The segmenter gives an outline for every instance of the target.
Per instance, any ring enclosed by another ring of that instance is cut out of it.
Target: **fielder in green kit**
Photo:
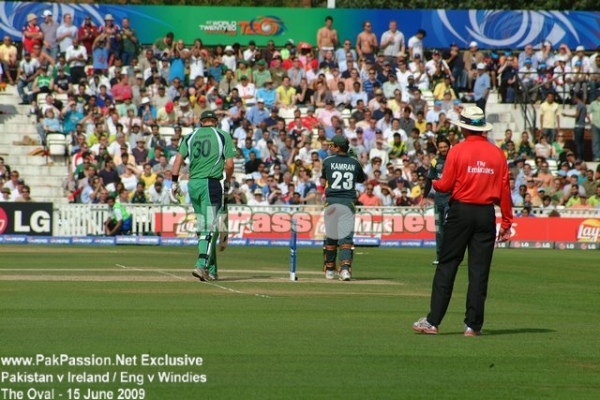
[[[429,202],[428,197],[432,187],[432,181],[441,179],[448,152],[451,146],[450,142],[447,138],[443,137],[437,140],[438,156],[432,162],[426,180],[427,180],[421,205],[422,207]],[[436,230],[436,260],[432,263],[438,266],[443,238],[443,227],[449,207],[449,202],[451,193],[446,193],[436,192],[434,199],[434,214]]]
[[[202,126],[183,138],[179,147],[173,167],[173,193],[178,191],[178,175],[182,164],[185,159],[189,159],[190,179],[188,185],[188,191],[197,221],[198,247],[198,259],[192,274],[202,281],[209,281],[218,279],[217,268],[217,259],[215,249],[219,232],[219,211],[223,209],[223,192],[228,192],[230,179],[233,173],[234,167],[233,158],[237,153],[229,133],[216,128],[218,119],[214,111],[204,111],[200,119]],[[225,170],[225,184],[221,185],[222,176]],[[222,237],[220,251],[224,249]]]
[[[324,269],[326,279],[330,280],[335,278],[335,270],[338,246],[339,252],[340,266],[338,270],[340,281],[350,281],[354,245],[353,241],[354,233],[355,210],[357,197],[356,184],[365,182],[365,175],[361,163],[355,158],[348,155],[349,143],[344,136],[334,136],[331,141],[333,154],[323,160],[322,176],[327,182],[327,187],[325,191],[326,199],[324,214],[326,237],[324,245]]]

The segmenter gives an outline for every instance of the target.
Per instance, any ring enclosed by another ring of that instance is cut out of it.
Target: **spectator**
[[[271,67],[269,71],[271,76],[274,87],[279,87],[282,83],[284,77],[287,76],[287,71],[282,65],[282,58],[280,52],[275,52],[272,60],[270,65]]]
[[[131,62],[136,56],[137,51],[137,47],[139,44],[136,31],[132,27],[131,29],[129,18],[123,18],[121,24],[122,22],[122,28],[120,32],[120,38],[121,48],[120,57],[122,60],[124,65],[129,66]]]
[[[572,194],[569,199],[566,203],[565,207],[567,208],[576,209],[589,209],[593,207],[587,202],[587,194]]]
[[[0,191],[0,202],[11,202],[12,200],[10,196],[11,194],[11,190],[7,187],[3,187]]]
[[[500,83],[499,92],[501,99],[502,103],[510,103],[514,102],[516,94],[517,82],[516,78],[518,70],[516,66],[515,58],[511,55],[506,55],[504,64],[499,68],[498,73],[500,76]]]
[[[253,194],[253,198],[249,199],[247,203],[250,206],[268,206],[269,204],[270,203],[266,200],[264,198],[262,189],[258,188],[257,188],[252,192]]]
[[[277,100],[277,94],[273,87],[273,81],[268,77],[264,82],[264,86],[260,88],[256,91],[256,95],[257,99],[263,99],[264,103],[267,108],[272,108],[275,104]]]
[[[41,66],[38,60],[32,59],[31,55],[28,51],[24,51],[24,59],[20,62],[19,66],[18,75],[18,82],[17,87],[19,95],[22,100],[22,104],[29,104],[30,100],[29,96],[25,92],[25,88],[31,90],[34,81],[37,77],[41,70],[37,70]]]
[[[139,181],[141,182],[137,182],[135,191],[132,194],[130,202],[133,204],[146,204],[148,203],[148,199],[145,193],[145,186],[143,181]]]
[[[95,39],[92,45],[93,64],[93,68],[96,73],[100,73],[104,74],[108,71],[109,67],[109,61],[111,40],[107,40],[107,36],[104,34],[99,34]]]
[[[107,187],[112,184],[115,185],[119,180],[119,176],[116,170],[114,161],[111,157],[107,155],[104,159],[104,168],[97,173],[102,180],[103,184]]]
[[[93,24],[91,16],[86,15],[83,23],[79,29],[78,28],[77,38],[86,50],[88,54],[92,54],[92,45],[95,39],[99,33],[98,28]]]
[[[291,108],[296,106],[297,97],[296,96],[296,89],[292,86],[290,77],[284,76],[282,80],[282,84],[276,89],[276,104],[278,107]]]
[[[568,58],[563,55],[558,55],[555,59],[559,65],[555,65],[552,71],[553,79],[555,86],[555,91],[559,99],[563,104],[571,102],[571,82],[572,80],[571,67],[567,65]]]
[[[104,18],[104,25],[99,28],[99,33],[105,35],[106,39],[109,43],[109,48],[110,58],[109,63],[111,64],[115,58],[119,57],[120,50],[121,46],[121,29],[114,21],[114,17],[110,14],[106,14]]]
[[[30,187],[27,185],[23,185],[19,192],[20,195],[14,199],[14,202],[35,202],[30,196]]]
[[[0,65],[4,75],[6,79],[9,84],[14,85],[17,81],[17,77],[19,68],[18,64],[17,55],[17,50],[16,46],[12,42],[12,38],[8,35],[3,36],[3,41],[0,45]]]
[[[40,139],[40,144],[45,145],[46,143],[46,138],[48,134],[53,133],[63,133],[62,124],[55,112],[51,107],[45,111],[44,118],[41,123],[38,124],[37,128]]]
[[[594,180],[594,171],[590,169],[588,169],[583,173],[585,174],[585,178],[584,179],[580,184],[581,187],[583,187],[588,198],[593,195],[595,194],[597,184]]]
[[[594,99],[590,104],[589,109],[589,113],[588,117],[591,121],[592,150],[594,162],[600,162],[600,90],[595,91],[597,92],[592,92]],[[596,62],[600,62],[600,57],[596,57]]]
[[[255,98],[256,92],[255,85],[249,81],[247,75],[240,75],[240,83],[235,87],[238,91],[239,95],[243,102],[246,107],[250,107],[256,104],[256,96]]]
[[[373,193],[374,187],[370,182],[366,186],[366,191],[359,196],[358,201],[361,205],[366,206],[381,206],[382,204],[381,199],[378,197]]]
[[[40,28],[43,33],[43,50],[54,60],[56,60],[58,55],[58,37],[57,39],[59,24],[53,20],[53,16],[52,11],[48,10],[43,11],[44,22],[40,23]]]
[[[31,92],[29,96],[29,103],[35,102],[38,94],[47,93],[51,93],[53,90],[54,83],[51,75],[49,74],[47,65],[42,65],[40,68],[41,70],[34,79],[33,84],[31,88]]]
[[[586,203],[592,207],[598,209],[600,208],[600,184],[598,184],[595,191],[594,195],[590,196]]]
[[[529,134],[527,131],[523,131],[522,135],[522,139],[519,145],[518,150],[518,155],[523,158],[528,159],[532,158],[534,154],[533,150],[533,146],[531,144],[529,140]]]
[[[574,118],[575,120],[574,134],[574,138],[576,153],[577,160],[582,161],[583,159],[583,155],[584,137],[586,121],[591,123],[590,117],[587,111],[587,107],[584,102],[582,94],[578,93],[575,97],[575,114],[569,114],[562,111],[562,116]]]
[[[122,110],[130,105],[133,97],[132,87],[129,85],[128,76],[123,74],[122,74],[118,83],[114,85],[111,89],[112,95],[114,99],[117,104],[122,103],[126,103],[120,105],[123,106],[119,111],[119,115],[127,115]]]
[[[16,180],[16,184],[12,190],[11,191],[11,201],[13,202],[18,198],[22,196],[25,187],[25,181],[20,178]],[[4,185],[7,186],[9,185]]]
[[[79,83],[81,80],[86,78],[86,74],[84,69],[88,59],[88,53],[85,47],[79,44],[79,38],[74,38],[72,46],[69,47],[66,52],[66,61],[68,62],[70,70],[70,74],[72,78],[72,82]]]
[[[163,186],[162,179],[155,181],[154,186],[151,186],[150,191],[150,203],[166,205],[171,203],[170,198],[167,191]]]
[[[77,37],[78,31],[77,27],[74,26],[72,22],[74,17],[69,13],[63,13],[63,22],[58,28],[56,33],[57,37],[56,37],[59,47],[59,54],[65,54],[68,48],[72,45],[73,39]]]
[[[124,172],[119,176],[121,182],[126,190],[130,192],[134,192],[136,188],[138,181],[137,177],[140,173],[134,166],[125,164]],[[128,156],[127,153],[124,153],[122,159],[126,160]]]
[[[145,163],[143,166],[143,170],[141,174],[139,176],[139,181],[143,182],[146,188],[152,188],[157,179],[157,175],[156,174],[152,172],[152,165],[149,163]]]
[[[31,13],[27,15],[27,24],[22,28],[23,38],[23,45],[24,51],[32,53],[34,45],[42,46],[43,44],[44,35],[41,29],[37,23],[37,16]]]
[[[547,139],[545,135],[541,134],[538,143],[534,144],[535,157],[542,157],[546,159],[551,158],[556,158],[556,154],[554,152],[554,148],[549,144]]]
[[[153,166],[152,171],[153,172],[157,174],[159,174],[163,173],[163,175],[166,170],[172,169],[172,165],[168,164],[168,162],[167,157],[163,154],[161,154],[158,158],[158,163]]]

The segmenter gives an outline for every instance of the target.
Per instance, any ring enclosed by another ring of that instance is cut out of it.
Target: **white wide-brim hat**
[[[493,125],[486,122],[485,115],[483,111],[478,107],[465,107],[461,113],[458,121],[450,120],[451,123],[460,127],[473,131],[479,131],[483,132],[493,129]]]

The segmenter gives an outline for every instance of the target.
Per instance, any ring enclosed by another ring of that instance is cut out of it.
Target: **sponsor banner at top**
[[[55,21],[62,21],[65,13],[74,15],[74,24],[79,27],[87,15],[91,16],[93,23],[98,26],[104,25],[105,14],[112,14],[117,25],[121,25],[122,18],[128,17],[141,43],[148,44],[153,43],[168,32],[173,32],[176,39],[182,39],[190,45],[197,37],[208,45],[241,43],[244,47],[251,39],[261,46],[272,40],[280,47],[289,39],[316,45],[316,31],[322,27],[326,16],[332,16],[340,41],[348,37],[355,45],[357,35],[361,32],[364,21],[371,20],[378,42],[392,20],[397,21],[399,30],[404,34],[406,42],[421,28],[427,32],[423,45],[428,48],[447,48],[454,41],[464,48],[472,41],[476,41],[481,48],[496,49],[522,49],[527,43],[537,46],[544,40],[550,41],[555,48],[564,43],[572,49],[581,44],[589,50],[595,49],[599,41],[598,12],[503,10],[398,10],[366,9],[286,8],[166,6],[103,5],[71,3],[11,2],[0,2],[0,13],[11,18],[0,18],[0,30],[9,34],[15,40],[21,40],[23,27],[27,24],[26,18],[29,13],[36,14],[41,22],[43,10],[52,10]]]

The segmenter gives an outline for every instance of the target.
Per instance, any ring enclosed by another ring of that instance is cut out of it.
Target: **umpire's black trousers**
[[[469,255],[468,259],[469,277],[469,282],[466,305],[465,324],[476,331],[481,330],[484,320],[484,310],[491,262],[496,238],[495,213],[493,205],[476,205],[452,201],[443,227],[444,235],[439,262],[433,280],[430,312],[427,318],[428,322],[436,326],[440,325],[447,310],[452,294],[454,283],[458,268],[464,257],[465,251],[468,247]]]

